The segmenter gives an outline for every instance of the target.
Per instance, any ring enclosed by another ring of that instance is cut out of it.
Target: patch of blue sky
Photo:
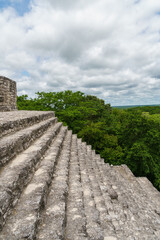
[[[148,30],[149,32],[149,27],[147,27],[143,29],[140,33],[141,34],[147,34]]]
[[[135,0],[134,3],[135,4],[141,3],[140,2],[140,0]]]
[[[14,8],[16,10],[17,14],[21,16],[23,15],[30,10],[30,0],[0,0],[0,10],[3,9],[10,7]]]
[[[21,75],[24,76],[25,76],[29,77],[30,75],[28,71],[24,70],[22,72],[21,70]]]

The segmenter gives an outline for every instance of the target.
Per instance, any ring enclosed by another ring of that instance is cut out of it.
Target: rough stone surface
[[[31,126],[35,124],[51,117],[53,117],[55,116],[54,112],[36,111],[12,111],[10,112],[0,112],[0,138],[6,135],[17,131],[21,129],[23,129],[29,126]]]
[[[114,166],[105,163],[95,152],[92,148],[84,143],[75,135],[60,123],[58,123],[53,112],[45,112],[13,111],[13,112],[0,112],[0,161],[1,165],[0,174],[0,240],[112,240],[160,240],[160,194],[146,178],[136,178],[126,165]]]
[[[10,111],[17,110],[17,95],[16,82],[12,80],[2,76],[0,76],[0,111]]]

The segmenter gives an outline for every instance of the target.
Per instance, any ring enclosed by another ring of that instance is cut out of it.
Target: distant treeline
[[[127,164],[128,166],[136,176],[146,176],[154,185],[160,191],[160,125],[159,117],[160,111],[160,106],[148,106],[125,109],[112,108],[111,106],[95,96],[87,95],[81,92],[63,91],[65,92],[49,92],[51,93],[40,92],[36,93],[37,97],[33,99],[29,99],[27,95],[18,96],[18,110],[31,110],[54,111],[59,120],[69,127],[75,133],[94,148],[101,156],[107,162],[114,165],[121,164]]]
[[[118,106],[112,106],[113,108],[124,109],[135,108],[133,109],[140,108],[146,108],[150,107],[148,108],[153,107],[160,107],[160,105],[156,104],[157,105],[132,105]]]

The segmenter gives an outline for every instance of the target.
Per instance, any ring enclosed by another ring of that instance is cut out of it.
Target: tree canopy
[[[111,108],[110,104],[106,104],[104,100],[100,99],[95,96],[87,95],[79,91],[76,92],[68,91],[62,92],[48,92],[50,93],[40,92],[36,93],[37,97],[33,99],[29,99],[27,95],[22,95],[17,98],[18,108],[20,110],[31,110],[54,111],[59,120],[69,127],[72,131],[93,147],[101,156],[107,162],[114,165],[121,164],[126,164],[136,176],[145,176],[153,183],[156,188],[160,190],[160,162],[159,158],[160,154],[160,107],[139,107],[127,109],[121,109]]]

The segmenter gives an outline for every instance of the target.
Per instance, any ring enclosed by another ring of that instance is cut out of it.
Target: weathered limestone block
[[[16,82],[12,80],[2,76],[0,76],[0,111],[10,111],[17,110],[17,93]]]

